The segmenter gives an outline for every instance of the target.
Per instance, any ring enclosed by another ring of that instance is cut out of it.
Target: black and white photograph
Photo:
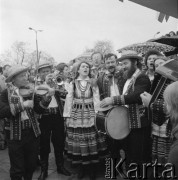
[[[105,180],[109,179],[122,180],[178,180],[178,0],[0,0],[0,180]]]

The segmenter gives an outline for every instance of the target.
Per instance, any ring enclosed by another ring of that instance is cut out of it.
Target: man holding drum
[[[129,118],[129,122],[130,134],[126,138],[122,140],[122,144],[124,145],[124,149],[126,158],[127,170],[131,162],[136,163],[140,165],[144,162],[149,160],[151,154],[149,150],[151,146],[150,143],[150,122],[146,115],[145,108],[142,104],[142,101],[139,95],[145,91],[149,92],[151,84],[149,78],[141,72],[141,62],[142,58],[138,56],[136,52],[131,50],[126,50],[118,61],[122,61],[124,73],[123,74],[123,81],[119,80],[119,86],[120,88],[119,95],[117,94],[113,96],[107,97],[103,99],[100,105],[101,107],[105,107],[109,105],[120,106],[125,106],[128,108]]]
[[[106,72],[100,74],[97,80],[97,83],[99,88],[100,96],[100,100],[102,100],[108,97],[111,97],[118,96],[121,94],[122,86],[123,85],[125,81],[123,77],[123,72],[122,70],[118,71],[116,69],[117,65],[116,62],[117,56],[114,54],[110,53],[106,55],[105,56],[105,64]],[[117,141],[108,136],[107,135],[107,139],[108,147],[111,153],[111,157],[114,158],[120,158],[119,149],[120,151],[120,145],[119,141]],[[108,108],[103,109],[103,113],[105,114],[109,112],[104,110]],[[96,120],[98,120],[97,117]]]

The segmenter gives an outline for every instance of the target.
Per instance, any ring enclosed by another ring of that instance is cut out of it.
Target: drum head
[[[123,139],[128,135],[130,131],[129,126],[129,117],[128,110],[127,108],[122,106],[118,106],[109,111],[107,117],[106,125],[107,133],[112,137],[110,138],[117,139]]]

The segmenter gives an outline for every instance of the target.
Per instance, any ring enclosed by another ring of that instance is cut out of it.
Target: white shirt
[[[131,77],[129,80],[128,78],[124,86],[123,91],[123,96],[125,94],[132,79]]]
[[[50,97],[52,98],[50,103],[48,107],[49,108],[54,108],[58,107],[58,105],[55,97],[54,96]],[[47,84],[46,84],[46,85],[50,86]]]
[[[141,70],[137,69],[129,80],[128,78],[124,86],[123,90],[123,94],[124,96],[127,92],[128,87],[132,79],[134,79],[140,71]]]
[[[114,77],[112,77],[112,85],[110,86],[110,90],[111,94],[110,97],[116,96],[120,95],[118,87],[115,81],[114,82]],[[110,73],[108,72],[110,71],[106,71],[106,74]]]
[[[48,107],[49,108],[54,108],[58,107],[58,105],[55,97],[53,95],[50,103]]]
[[[112,85],[110,87],[111,97],[120,95],[118,87],[114,80],[114,77],[112,77]]]

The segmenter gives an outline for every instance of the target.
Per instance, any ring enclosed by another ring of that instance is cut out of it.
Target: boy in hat
[[[140,69],[142,64],[140,63],[141,57],[138,56],[136,52],[129,50],[124,52],[119,59],[122,63],[124,71],[123,78],[124,76],[125,81],[120,81],[119,85],[120,89],[119,95],[114,95],[114,96],[103,99],[100,106],[103,107],[110,105],[124,106],[128,107],[129,117],[129,122],[130,134],[126,138],[122,140],[122,144],[126,155],[126,159],[127,169],[128,170],[130,163],[135,163],[141,166],[144,161],[148,160],[151,153],[149,152],[150,146],[150,123],[147,118],[145,113],[145,109],[142,104],[142,101],[139,95],[145,91],[149,91],[151,84],[149,79],[146,75],[142,73]]]
[[[40,131],[37,120],[35,117],[34,110],[39,113],[42,113],[48,105],[50,101],[50,97],[45,97],[39,102],[33,102],[33,100],[25,99],[21,96],[20,92],[20,88],[25,86],[28,84],[27,69],[29,69],[22,66],[17,65],[10,68],[8,72],[8,75],[6,80],[7,84],[7,88],[2,93],[0,99],[0,118],[8,118],[7,136],[9,154],[10,162],[10,176],[12,180],[22,180],[22,178],[25,180],[31,180],[33,173],[35,169],[37,160],[38,152]]]
[[[63,174],[67,176],[70,176],[70,172],[67,171],[64,166],[64,160],[63,156],[64,148],[64,142],[65,138],[64,131],[64,123],[63,112],[63,108],[61,100],[61,93],[57,90],[53,89],[53,94],[52,99],[47,109],[41,115],[41,119],[39,120],[40,124],[41,135],[40,140],[40,153],[41,169],[41,173],[38,179],[41,180],[45,180],[48,175],[48,162],[50,150],[50,141],[52,141],[57,168],[57,172],[61,174]],[[39,75],[41,79],[45,85],[50,86],[50,79],[53,78],[52,69],[52,65],[48,63],[44,63],[40,65],[39,66]]]

